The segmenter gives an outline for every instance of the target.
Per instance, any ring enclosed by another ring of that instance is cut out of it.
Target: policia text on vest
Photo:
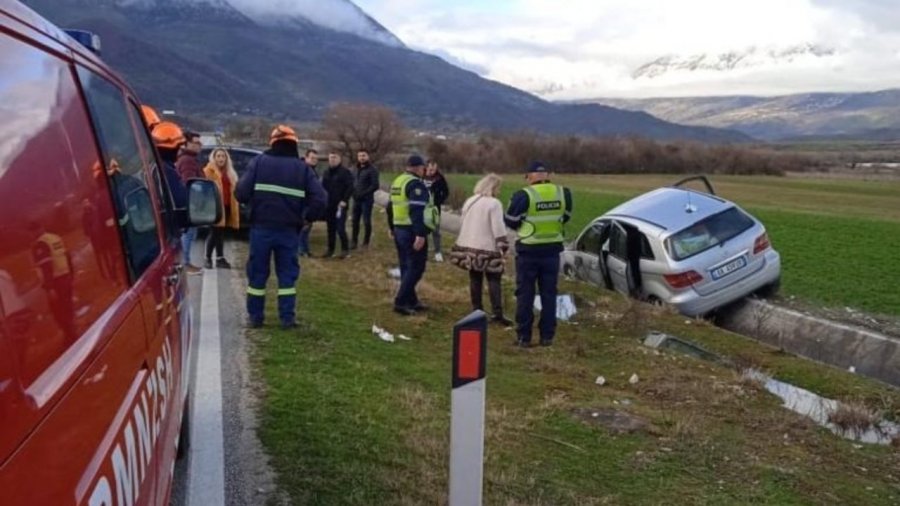
[[[528,169],[528,178],[530,185],[513,195],[505,217],[506,225],[517,231],[516,256],[517,309],[516,313],[517,333],[516,345],[527,347],[531,345],[534,319],[533,308],[535,297],[539,290],[542,310],[538,325],[541,345],[550,346],[555,338],[557,290],[561,254],[564,248],[564,226],[570,219],[573,207],[571,192],[566,188],[551,183],[549,174],[542,164],[536,163]]]

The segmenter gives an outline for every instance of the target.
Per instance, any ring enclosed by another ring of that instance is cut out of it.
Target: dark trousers
[[[217,258],[224,258],[224,243],[225,227],[211,227],[206,243],[206,260],[212,260],[213,251],[215,250]]]
[[[556,327],[557,288],[560,264],[560,258],[558,254],[528,256],[519,254],[516,259],[517,273],[517,287],[516,291],[517,301],[516,319],[518,338],[523,341],[530,342],[532,335],[532,328],[534,319],[533,308],[536,293],[535,286],[540,293],[542,309],[539,323],[540,339],[546,341],[554,339]]]
[[[346,229],[347,215],[346,209],[342,209],[340,217],[337,217],[337,211],[330,213],[327,222],[327,227],[328,247],[327,252],[330,254],[335,252],[337,238],[340,238],[342,251],[346,253],[349,249],[349,243]]]
[[[278,306],[279,316],[282,322],[291,322],[295,321],[296,285],[300,272],[300,266],[297,258],[299,237],[296,229],[272,229],[253,227],[250,232],[250,253],[247,265],[248,286],[247,309],[250,319],[255,322],[262,322],[264,318],[265,296],[266,285],[270,272],[270,262],[274,256],[276,274],[278,279]]]
[[[354,200],[352,224],[352,243],[354,246],[359,244],[360,226],[360,220],[364,225],[364,246],[370,243],[372,232],[372,217],[374,202],[374,197],[364,200]]]
[[[419,251],[414,250],[415,235],[409,227],[394,227],[394,237],[398,255],[399,265],[401,273],[401,283],[395,301],[395,307],[412,308],[420,304],[416,291],[416,286],[422,278],[426,269],[428,252],[427,244]]]
[[[503,311],[501,281],[502,279],[502,273],[492,273],[469,270],[470,290],[470,295],[472,306],[474,310],[483,310],[483,291],[484,279],[486,278],[488,282],[488,291],[493,313],[496,316],[503,316]]]

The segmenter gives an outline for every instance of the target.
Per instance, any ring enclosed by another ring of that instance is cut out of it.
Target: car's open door
[[[631,291],[629,285],[629,272],[627,232],[623,226],[617,222],[611,222],[609,236],[609,250],[606,259],[606,265],[611,282],[614,290],[626,295],[631,295]]]

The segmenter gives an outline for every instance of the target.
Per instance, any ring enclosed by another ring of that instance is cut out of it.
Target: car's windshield
[[[698,254],[723,243],[741,234],[754,225],[753,220],[737,208],[731,208],[698,222],[672,236],[667,242],[667,247],[671,256],[676,260],[682,260]]]

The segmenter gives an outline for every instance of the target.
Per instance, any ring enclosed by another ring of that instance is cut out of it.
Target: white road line
[[[192,403],[190,464],[188,478],[187,506],[220,506],[225,505],[223,419],[223,399],[221,375],[221,349],[217,269],[204,271],[198,345],[198,356],[194,397]]]

